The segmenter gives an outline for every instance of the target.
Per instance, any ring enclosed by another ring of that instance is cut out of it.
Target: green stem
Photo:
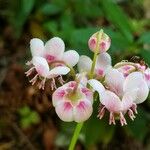
[[[69,146],[69,149],[67,150],[74,150],[75,145],[79,136],[81,130],[84,123],[82,122],[83,123],[79,123],[77,124],[75,129],[74,132],[71,142]]]
[[[97,57],[97,55],[99,51],[99,44],[101,39],[102,33],[103,35],[103,30],[100,30],[97,34],[97,36],[96,34],[97,40],[96,47],[93,59],[93,61],[89,77],[91,78],[89,79],[92,79],[94,75],[94,71]],[[69,146],[69,149],[67,150],[74,150],[75,145],[79,136],[81,130],[84,124],[84,122],[80,123],[79,122],[76,126],[76,127],[74,131],[73,138],[72,136],[71,142]]]

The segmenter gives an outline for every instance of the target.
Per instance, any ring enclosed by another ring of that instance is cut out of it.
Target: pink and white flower
[[[126,120],[124,116],[126,112],[133,121],[135,117],[134,113],[137,113],[136,107],[138,106],[136,105],[145,101],[148,95],[149,91],[148,87],[143,77],[143,74],[139,72],[134,72],[130,74],[125,78],[123,74],[116,69],[111,69],[106,73],[105,80],[105,89],[104,87],[100,82],[94,79],[90,80],[89,79],[89,83],[93,88],[94,90],[98,91],[98,92],[100,96],[100,101],[103,106],[98,115],[100,119],[104,116],[106,109],[110,112],[109,124],[115,124],[115,119],[118,118],[120,119],[120,122],[122,126],[127,124]]]
[[[91,115],[93,110],[92,106],[93,100],[93,92],[89,89],[83,86],[75,81],[70,81],[57,89],[53,94],[52,97],[53,107],[54,105],[57,114],[61,120],[68,122],[74,121],[77,122],[82,122],[88,119]]]
[[[42,80],[40,86],[38,87],[44,89],[44,87],[46,79],[52,79],[51,85],[52,89],[56,88],[55,82],[54,78],[60,75],[59,80],[62,85],[63,83],[62,75],[66,75],[70,70],[67,66],[72,67],[76,65],[79,59],[79,55],[76,51],[72,50],[71,50],[64,52],[65,48],[65,46],[63,40],[57,37],[55,37],[46,42],[45,47],[43,41],[37,38],[33,38],[30,42],[30,47],[32,56],[32,60],[26,64],[28,65],[32,65],[31,69],[29,69],[26,73],[27,76],[31,75],[35,70],[36,72],[36,73],[35,77],[31,80],[29,81],[33,84],[37,81],[38,77]]]
[[[111,58],[109,54],[107,53],[100,53],[97,57],[95,68],[95,75],[97,78],[101,78],[104,77],[104,76],[109,68],[111,68]],[[83,55],[79,58],[78,67],[79,72],[86,72],[88,74],[90,72],[92,65],[92,60],[87,56]]]
[[[98,53],[106,52],[110,47],[111,43],[111,40],[107,34],[102,31],[100,31],[95,33],[90,37],[90,38],[88,42],[88,45],[91,51],[95,52],[97,43],[98,41],[98,37],[100,34],[99,44],[98,42],[99,49]]]
[[[144,73],[144,76],[148,86],[150,89],[150,68],[147,68]]]
[[[41,80],[41,84],[40,82],[39,88],[40,88],[44,89],[45,83],[47,78],[48,79],[52,79],[52,89],[55,85],[55,83],[54,78],[58,76],[65,75],[71,70],[68,67],[64,66],[60,66],[54,67],[54,68],[50,70],[49,66],[45,58],[36,56],[34,56],[32,60],[33,66],[33,67],[26,72],[26,76],[27,76],[31,75],[35,70],[36,74],[33,79],[30,80],[33,86],[39,77]]]

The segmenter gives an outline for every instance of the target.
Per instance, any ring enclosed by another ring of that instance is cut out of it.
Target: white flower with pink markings
[[[89,79],[89,83],[93,88],[94,90],[98,91],[98,92],[100,96],[100,101],[103,107],[100,110],[98,115],[100,119],[104,116],[106,109],[110,112],[109,124],[115,124],[115,118],[119,118],[122,126],[127,124],[126,120],[124,116],[126,112],[133,121],[135,117],[134,113],[137,113],[136,107],[138,107],[136,105],[145,101],[148,95],[149,91],[148,87],[143,77],[143,74],[139,72],[134,72],[130,74],[125,78],[123,74],[116,69],[110,69],[106,74],[104,84],[105,82],[105,87],[98,81],[94,79],[90,80]]]
[[[30,47],[32,56],[32,60],[26,64],[31,65],[33,65],[32,66],[30,70],[26,72],[27,77],[28,76],[31,75],[35,70],[36,74],[35,77],[31,80],[29,81],[33,84],[37,81],[38,77],[42,80],[39,86],[39,88],[45,89],[44,88],[44,87],[46,79],[52,79],[51,84],[52,89],[56,87],[54,78],[59,76],[59,80],[62,85],[64,81],[63,82],[62,75],[66,75],[70,70],[71,69],[66,66],[72,67],[76,65],[79,59],[79,56],[77,52],[73,50],[71,50],[64,52],[65,48],[65,46],[63,40],[57,37],[55,37],[46,42],[45,47],[43,41],[37,38],[32,39],[30,42]]]
[[[96,63],[95,67],[94,72],[96,78],[100,78],[104,77],[104,76],[109,68],[111,68],[111,58],[109,54],[104,52],[105,53],[100,53],[97,57]],[[92,61],[88,56],[84,55],[83,55],[79,58],[78,67],[79,72],[86,72],[88,74],[90,72],[91,68],[93,62]]]
[[[89,89],[83,86],[75,81],[70,81],[57,89],[53,94],[52,97],[52,101],[55,108],[57,114],[61,120],[69,122],[72,121],[78,122],[82,122],[88,119],[91,115],[93,111],[92,105],[93,103],[93,92]]]

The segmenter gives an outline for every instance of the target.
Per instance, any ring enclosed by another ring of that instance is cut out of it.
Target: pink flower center
[[[46,53],[45,57],[48,62],[51,62],[55,60],[55,57],[51,55],[47,54]]]

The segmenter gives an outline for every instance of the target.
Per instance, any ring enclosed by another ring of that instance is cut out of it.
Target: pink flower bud
[[[97,32],[91,36],[88,42],[88,45],[91,51],[95,52],[98,39],[97,36],[99,36],[101,34],[98,45],[98,50],[99,48],[98,53],[106,52],[110,47],[111,41],[111,40],[109,36],[105,33],[101,31]],[[102,33],[99,33],[100,32]]]

